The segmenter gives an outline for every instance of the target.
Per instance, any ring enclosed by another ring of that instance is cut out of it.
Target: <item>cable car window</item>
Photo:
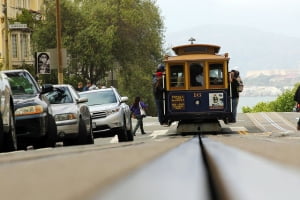
[[[183,87],[184,85],[184,66],[183,64],[181,65],[174,65],[170,66],[170,86],[173,87]]]
[[[223,65],[221,64],[209,64],[209,73],[210,81],[210,85],[223,85],[224,81],[223,72]]]
[[[190,82],[191,86],[195,87],[196,86],[203,86],[204,82],[203,75],[203,64],[201,63],[191,63],[190,66]]]

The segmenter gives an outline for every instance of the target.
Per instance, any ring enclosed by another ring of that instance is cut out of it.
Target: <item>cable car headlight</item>
[[[194,101],[195,105],[200,105],[201,103],[200,99],[197,99]]]

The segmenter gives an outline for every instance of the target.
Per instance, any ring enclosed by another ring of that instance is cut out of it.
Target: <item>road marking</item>
[[[235,132],[242,131],[247,132],[248,131],[245,127],[241,126],[243,127],[229,127],[231,131],[234,131],[232,132],[237,131]]]
[[[287,134],[288,134],[294,131],[292,130],[288,129],[290,128],[294,129],[296,128],[292,126],[291,123],[286,120],[278,114],[276,113],[253,113],[251,114],[247,113],[247,115],[254,124],[260,129],[264,132],[276,132],[280,131],[280,133]],[[284,123],[285,127],[279,124]],[[288,128],[284,128],[287,126],[288,126]],[[270,127],[272,126],[273,128]]]
[[[266,128],[255,118],[254,114],[246,113],[246,114],[255,125],[257,127],[264,132],[267,132]]]
[[[248,131],[239,131],[238,133],[240,134],[247,135],[248,133]]]
[[[152,132],[149,136],[153,138],[151,139],[154,139],[158,136],[162,135],[166,135],[168,131],[169,130],[156,130]]]
[[[118,136],[119,135],[115,135],[110,141],[110,143],[119,143]]]
[[[265,120],[266,119],[273,127],[277,128],[277,129],[282,131],[282,133],[288,133],[292,131],[286,129],[282,127],[274,121],[265,113],[261,113],[261,114]]]

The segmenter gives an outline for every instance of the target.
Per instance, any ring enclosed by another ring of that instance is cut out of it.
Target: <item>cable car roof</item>
[[[187,44],[189,45],[184,45],[173,47],[172,50],[178,55],[196,54],[216,54],[219,52],[220,48],[220,46],[208,44]]]
[[[164,61],[166,62],[177,61],[188,61],[205,60],[229,60],[228,54],[224,53],[226,54],[221,55],[203,54],[190,54],[186,55],[172,56],[166,56]]]

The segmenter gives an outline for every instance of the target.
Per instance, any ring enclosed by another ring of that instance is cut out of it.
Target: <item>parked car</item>
[[[70,85],[64,84],[66,85],[53,85],[54,89],[53,91],[46,94],[46,96],[50,103],[52,108],[54,117],[56,122],[57,130],[58,141],[63,141],[64,146],[71,145],[90,144],[94,144],[94,139],[92,129],[92,121],[91,116],[88,105],[84,103],[88,101],[87,97],[80,97],[74,88]]]
[[[0,152],[6,152],[13,151],[17,150],[17,144],[16,135],[15,124],[14,109],[13,98],[10,86],[8,80],[7,76],[4,73],[0,72]]]
[[[26,149],[27,146],[31,145],[35,148],[50,147],[54,147],[56,143],[56,137],[57,131],[55,121],[52,115],[52,110],[48,101],[44,95],[46,93],[53,90],[52,85],[43,85],[41,90],[36,80],[32,76],[27,70],[9,70],[4,72],[8,78],[13,95],[14,106],[16,125],[16,132],[18,143],[18,149]]]
[[[109,132],[114,134],[117,133],[120,142],[127,141],[133,141],[134,139],[132,132],[132,126],[130,106],[125,103],[128,101],[128,97],[121,97],[116,88],[112,87],[110,88],[100,89],[87,91],[79,93],[81,97],[87,97],[88,101],[87,103],[90,109],[92,117],[92,122],[93,130],[94,134],[100,135],[105,132]]]

